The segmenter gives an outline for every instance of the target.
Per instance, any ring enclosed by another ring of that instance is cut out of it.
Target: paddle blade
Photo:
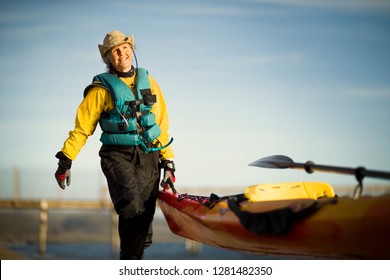
[[[294,166],[294,161],[290,158],[286,156],[280,155],[274,155],[272,156],[264,157],[249,164],[249,166],[253,166],[265,168],[272,168],[283,169],[288,168]]]

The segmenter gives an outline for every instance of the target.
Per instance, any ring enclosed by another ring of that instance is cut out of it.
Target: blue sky
[[[199,186],[211,193],[220,187],[233,186],[239,191],[251,184],[293,181],[326,181],[334,185],[355,183],[353,178],[344,175],[318,174],[309,175],[297,170],[273,170],[248,167],[249,162],[268,155],[284,154],[299,162],[310,160],[323,164],[355,167],[361,165],[371,169],[390,170],[390,1],[371,0],[351,1],[267,0],[147,1],[0,1],[0,104],[0,181],[6,182],[0,196],[9,196],[10,170],[14,167],[22,168],[22,194],[26,197],[59,196],[53,176],[56,166],[54,155],[61,147],[73,125],[76,108],[82,100],[82,92],[93,76],[106,70],[97,49],[107,32],[116,29],[135,36],[139,66],[145,67],[158,82],[165,96],[169,109],[176,156],[177,186]],[[64,197],[94,197],[105,182],[100,171],[98,152],[100,132],[98,128],[72,166],[72,187],[60,194]],[[366,183],[388,183],[367,178]]]

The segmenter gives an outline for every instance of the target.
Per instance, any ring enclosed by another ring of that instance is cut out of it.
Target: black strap
[[[99,87],[104,89],[107,90],[109,90],[100,82],[96,81],[86,87],[83,94],[84,98],[86,97],[89,92],[91,88],[95,87]]]
[[[139,106],[139,105],[144,103],[144,101],[142,100],[140,100],[136,99],[138,100],[129,101],[125,101],[125,103],[124,104],[128,106],[133,108],[134,107]]]
[[[228,204],[229,208],[239,219],[242,225],[250,231],[256,234],[282,234],[288,231],[292,223],[292,212],[290,208],[285,208],[263,213],[253,213],[246,211],[241,211],[239,207],[239,201],[236,196],[231,196],[228,200]]]
[[[141,89],[140,92],[142,96],[144,104],[148,106],[151,106],[157,102],[157,100],[156,95],[153,95],[150,88],[146,88],[148,89]]]
[[[256,234],[272,234],[277,235],[286,233],[290,229],[294,222],[304,218],[318,210],[320,208],[325,204],[337,202],[337,197],[329,198],[325,197],[317,200],[308,200],[298,211],[288,207],[262,213],[254,213],[241,210],[239,205],[243,200],[243,195],[238,196],[230,196],[228,199],[228,207],[239,219],[242,225],[250,231]]]
[[[148,114],[150,112],[146,110],[140,112],[140,111],[135,110],[130,113],[127,113],[123,115],[126,119],[131,118],[140,118],[140,117]]]

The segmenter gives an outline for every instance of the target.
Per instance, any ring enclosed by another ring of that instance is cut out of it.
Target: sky
[[[83,97],[83,91],[95,75],[106,71],[97,46],[108,32],[116,29],[135,37],[138,65],[148,69],[151,76],[157,80],[165,97],[170,117],[170,133],[174,140],[177,188],[198,187],[210,193],[224,187],[233,187],[239,192],[253,184],[302,181],[325,181],[333,185],[355,185],[355,180],[350,176],[325,173],[306,174],[302,171],[265,169],[248,166],[251,162],[263,157],[278,154],[289,156],[296,162],[311,160],[319,164],[351,167],[364,166],[369,169],[390,170],[390,1],[378,0],[268,0],[130,1],[126,0],[104,1],[26,1],[0,0],[0,198],[12,197],[13,169],[18,168],[21,174],[21,195],[25,198],[96,198],[104,191],[105,181],[98,158],[100,128],[92,135],[72,165],[72,185],[65,191],[59,190],[53,175],[57,166],[56,154],[73,128],[76,110]],[[365,184],[382,184],[389,182],[366,177]]]

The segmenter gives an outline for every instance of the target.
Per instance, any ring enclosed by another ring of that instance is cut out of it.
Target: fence
[[[51,209],[106,209],[111,212],[110,227],[110,240],[111,252],[114,253],[117,251],[118,238],[117,229],[117,215],[110,201],[71,201],[49,200],[44,199],[40,200],[0,200],[0,208],[14,208],[35,209],[39,210],[39,224],[38,247],[39,255],[44,256],[46,252],[46,248],[48,231],[48,211]]]

